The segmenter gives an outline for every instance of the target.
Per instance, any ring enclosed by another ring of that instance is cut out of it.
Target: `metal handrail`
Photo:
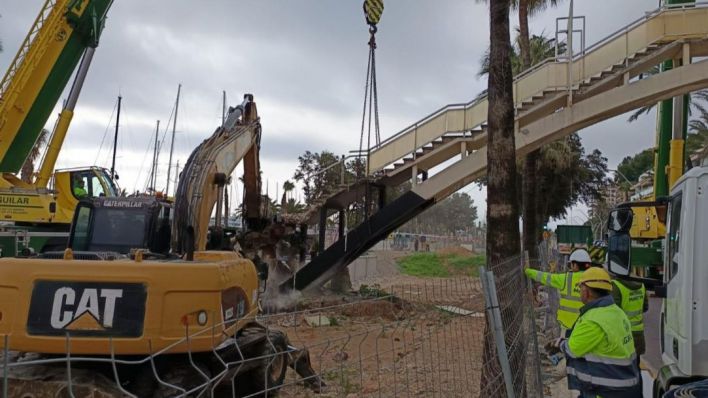
[[[486,99],[486,96],[480,96],[466,103],[455,103],[446,105],[433,112],[395,134],[387,138],[371,149],[374,150],[380,148],[389,142],[404,134],[410,130],[418,127],[418,125],[422,124],[435,117],[448,111],[449,110],[462,108],[463,109],[469,108]]]
[[[360,157],[359,155],[349,155],[345,157],[343,156],[338,158],[338,161],[329,165],[322,169],[310,174],[306,175],[305,178],[308,179],[315,176],[319,175],[333,168],[342,164],[345,160]]]
[[[583,51],[573,56],[573,62],[580,59],[597,50],[605,44],[621,36],[642,23],[659,15],[663,12],[684,9],[689,9],[704,8],[708,7],[708,1],[704,1],[688,4],[664,5],[653,10],[646,12],[644,16],[638,18],[606,36],[591,45]],[[385,139],[370,149],[374,151],[379,149],[434,117],[450,110],[457,109],[461,107],[465,109],[469,108],[486,99],[487,95],[481,95],[476,98],[466,103],[459,103],[449,104],[442,107]],[[567,63],[567,61],[560,62],[556,57],[550,57],[526,70],[515,77],[514,84],[529,75],[552,63]]]

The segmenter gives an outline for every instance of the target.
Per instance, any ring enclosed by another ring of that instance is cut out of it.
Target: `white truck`
[[[684,396],[699,397],[708,396],[708,165],[689,170],[674,185],[669,197],[658,198],[653,202],[629,203],[619,206],[612,211],[608,219],[608,267],[610,272],[620,279],[628,279],[643,282],[662,298],[661,325],[661,349],[663,365],[654,382],[653,397],[671,396]],[[660,219],[666,223],[666,236],[663,243],[663,280],[640,278],[631,275],[631,243],[629,232],[633,217],[632,207],[656,207]],[[657,325],[646,325],[647,329]]]

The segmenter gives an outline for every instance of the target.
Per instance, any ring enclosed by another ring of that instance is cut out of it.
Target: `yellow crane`
[[[22,247],[32,247],[37,251],[46,246],[56,246],[65,242],[74,209],[80,198],[74,191],[75,186],[82,184],[87,195],[96,196],[116,196],[118,192],[116,185],[106,170],[98,167],[86,167],[67,170],[55,170],[56,162],[70,124],[78,98],[100,37],[112,0],[46,0],[30,30],[0,83],[0,220],[14,222],[17,227],[0,232],[0,243],[4,255],[14,255]],[[27,159],[62,92],[78,66],[70,92],[49,139],[45,154],[38,169],[28,180],[22,180],[18,174]],[[18,244],[17,240],[21,235],[23,245]]]

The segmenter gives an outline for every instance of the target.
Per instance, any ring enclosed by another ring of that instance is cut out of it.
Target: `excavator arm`
[[[190,155],[180,176],[175,196],[175,209],[172,235],[174,251],[178,253],[188,253],[194,250],[205,250],[209,223],[214,206],[223,199],[223,188],[229,176],[240,162],[244,160],[245,203],[249,213],[246,217],[257,218],[260,207],[260,196],[259,151],[261,128],[256,106],[252,95],[246,94],[242,104],[229,109],[229,113],[224,125],[216,129],[212,136],[201,143]],[[221,211],[222,206],[217,206],[217,214]]]

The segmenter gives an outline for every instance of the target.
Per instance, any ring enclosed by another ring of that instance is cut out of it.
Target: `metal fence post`
[[[508,398],[515,398],[513,381],[506,344],[505,341],[502,321],[493,272],[488,271],[482,266],[482,280],[488,319],[493,330],[498,358],[502,369]]]
[[[527,302],[527,311],[529,319],[529,332],[531,335],[531,342],[530,342],[532,350],[531,354],[533,358],[534,362],[532,369],[536,389],[539,397],[543,397],[543,379],[540,358],[540,352],[537,332],[536,317],[533,301],[533,296]],[[527,280],[527,290],[531,296],[533,295],[532,284],[531,280]],[[548,318],[544,317],[544,321]]]

